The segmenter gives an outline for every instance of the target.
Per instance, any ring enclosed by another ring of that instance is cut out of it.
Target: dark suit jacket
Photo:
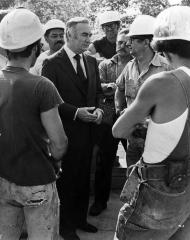
[[[83,58],[87,75],[88,83],[88,89],[86,93],[81,85],[79,80],[66,52],[63,47],[60,51],[51,57],[45,60],[42,70],[42,75],[50,79],[54,83],[58,90],[64,102],[59,108],[59,112],[67,135],[70,140],[70,144],[74,143],[73,142],[73,137],[76,139],[75,144],[76,145],[78,140],[80,140],[78,144],[82,143],[82,138],[88,138],[87,133],[91,124],[83,122],[78,119],[74,120],[74,116],[78,107],[94,106],[98,107],[98,100],[101,93],[102,93],[97,63],[95,58],[90,56],[86,54],[83,54]]]

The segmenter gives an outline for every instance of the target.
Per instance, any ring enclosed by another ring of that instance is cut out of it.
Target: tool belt
[[[168,187],[179,192],[184,191],[186,187],[188,184],[190,174],[190,170],[188,166],[189,160],[190,159],[179,160],[175,160],[169,159],[161,163],[157,164],[152,164],[144,163],[142,159],[141,159],[139,163],[137,163],[137,171],[141,181],[145,182],[164,181],[167,187]]]

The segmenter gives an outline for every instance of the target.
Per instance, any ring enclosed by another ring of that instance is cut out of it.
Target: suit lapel
[[[63,48],[61,52],[60,51],[60,56],[62,59],[63,65],[64,63],[64,68],[71,80],[74,84],[79,90],[82,94],[86,95],[85,90],[83,86],[77,76],[74,68],[65,50]]]
[[[89,100],[93,98],[94,92],[96,92],[96,83],[95,78],[96,78],[94,70],[94,62],[91,61],[91,58],[87,57],[89,56],[85,54],[83,54],[83,58],[86,71],[88,82],[87,99],[87,103],[90,102]]]

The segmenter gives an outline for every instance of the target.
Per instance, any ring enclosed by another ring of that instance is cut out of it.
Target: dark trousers
[[[72,142],[69,146],[67,153],[63,159],[62,163],[62,167],[63,171],[62,176],[58,179],[57,183],[57,187],[60,200],[60,231],[69,231],[76,230],[77,226],[81,225],[86,223],[89,201],[89,195],[90,175],[91,157],[92,149],[89,141],[89,144],[82,148],[82,149],[76,146],[72,146]]]
[[[111,188],[112,178],[112,170],[114,161],[116,157],[117,150],[120,139],[115,139],[112,134],[112,126],[107,124],[102,123],[102,124],[97,126],[97,143],[99,147],[99,152],[96,159],[95,181],[94,190],[95,198],[95,202],[99,202],[105,204],[109,199],[110,192]],[[124,146],[126,146],[126,140],[122,140]]]

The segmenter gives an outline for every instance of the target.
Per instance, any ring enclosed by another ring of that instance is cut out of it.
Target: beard
[[[36,47],[38,48],[36,48],[35,57],[33,59],[31,66],[32,68],[35,64],[36,60],[39,56],[41,53],[41,43],[39,43],[39,45],[38,43]]]

